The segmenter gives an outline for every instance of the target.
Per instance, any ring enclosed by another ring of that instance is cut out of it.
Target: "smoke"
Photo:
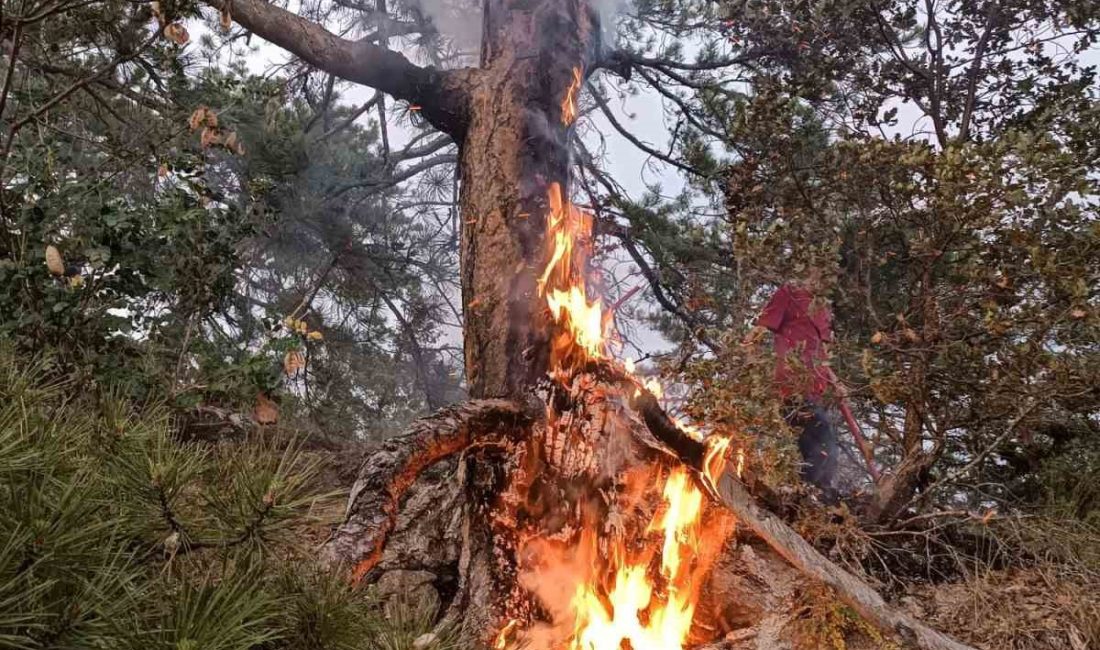
[[[614,46],[617,40],[617,17],[627,12],[632,4],[632,0],[590,0],[590,5],[599,14],[601,31],[601,41],[604,47],[609,49]]]
[[[443,37],[451,41],[456,49],[463,53],[477,53],[480,46],[482,27],[482,8],[480,0],[407,0],[407,5],[411,8],[419,11],[428,18]]]
[[[429,19],[442,36],[451,41],[457,50],[476,55],[480,46],[482,30],[482,4],[480,0],[407,0],[406,5],[420,12]],[[632,4],[631,0],[591,0],[590,4],[600,17],[602,42],[610,47],[616,41],[616,17],[627,11]]]
[[[578,586],[592,579],[592,569],[597,563],[593,547],[588,544],[569,545],[539,538],[526,541],[520,552],[520,562],[523,569],[519,577],[520,585],[536,597],[548,614],[551,622],[537,622],[524,632],[524,647],[528,650],[551,650],[562,647],[573,630],[574,622],[573,599]]]

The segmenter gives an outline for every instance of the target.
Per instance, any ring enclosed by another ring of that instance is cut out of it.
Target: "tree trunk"
[[[549,318],[536,294],[538,274],[546,261],[544,241],[549,187],[555,182],[568,191],[570,126],[562,116],[562,101],[575,79],[573,69],[588,70],[598,47],[598,26],[586,3],[575,0],[489,0],[485,2],[481,68],[471,78],[468,109],[469,121],[462,140],[460,157],[462,234],[461,252],[465,361],[469,392],[472,397],[520,397],[547,371],[549,352]]]

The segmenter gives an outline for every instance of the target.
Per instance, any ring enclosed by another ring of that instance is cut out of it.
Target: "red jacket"
[[[765,307],[756,324],[767,328],[774,333],[774,345],[776,357],[775,381],[782,395],[803,394],[807,399],[821,399],[830,382],[829,370],[822,362],[828,358],[824,343],[832,340],[831,311],[823,304],[814,304],[813,295],[806,289],[786,284],[778,290]],[[788,367],[788,358],[791,353],[797,354],[804,368],[793,370]]]

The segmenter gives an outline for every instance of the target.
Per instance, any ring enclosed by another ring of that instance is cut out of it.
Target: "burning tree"
[[[325,548],[330,560],[349,566],[356,581],[374,581],[387,570],[414,579],[420,567],[443,568],[431,578],[446,597],[446,615],[471,642],[490,642],[502,649],[523,641],[548,650],[670,649],[714,641],[724,631],[693,626],[709,573],[722,558],[734,525],[745,525],[800,571],[833,587],[841,598],[886,632],[928,649],[965,647],[895,611],[859,579],[829,562],[775,517],[757,507],[740,483],[741,463],[727,436],[701,437],[664,414],[652,390],[609,354],[610,313],[587,280],[593,233],[593,219],[570,203],[570,142],[582,83],[599,67],[627,72],[623,56],[602,46],[598,12],[585,2],[556,0],[485,0],[480,67],[448,70],[417,66],[396,52],[368,40],[349,41],[306,19],[261,0],[223,0],[210,3],[246,28],[333,75],[375,88],[418,107],[419,114],[459,145],[462,286],[466,372],[471,401],[417,422],[406,435],[390,441],[368,459],[351,494],[345,522]],[[430,470],[444,461],[452,462],[458,479],[432,480]]]

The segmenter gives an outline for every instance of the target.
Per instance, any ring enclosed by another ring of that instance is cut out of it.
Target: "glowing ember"
[[[507,650],[510,646],[514,633],[518,625],[519,621],[515,619],[511,619],[500,631],[493,645],[494,650]]]

